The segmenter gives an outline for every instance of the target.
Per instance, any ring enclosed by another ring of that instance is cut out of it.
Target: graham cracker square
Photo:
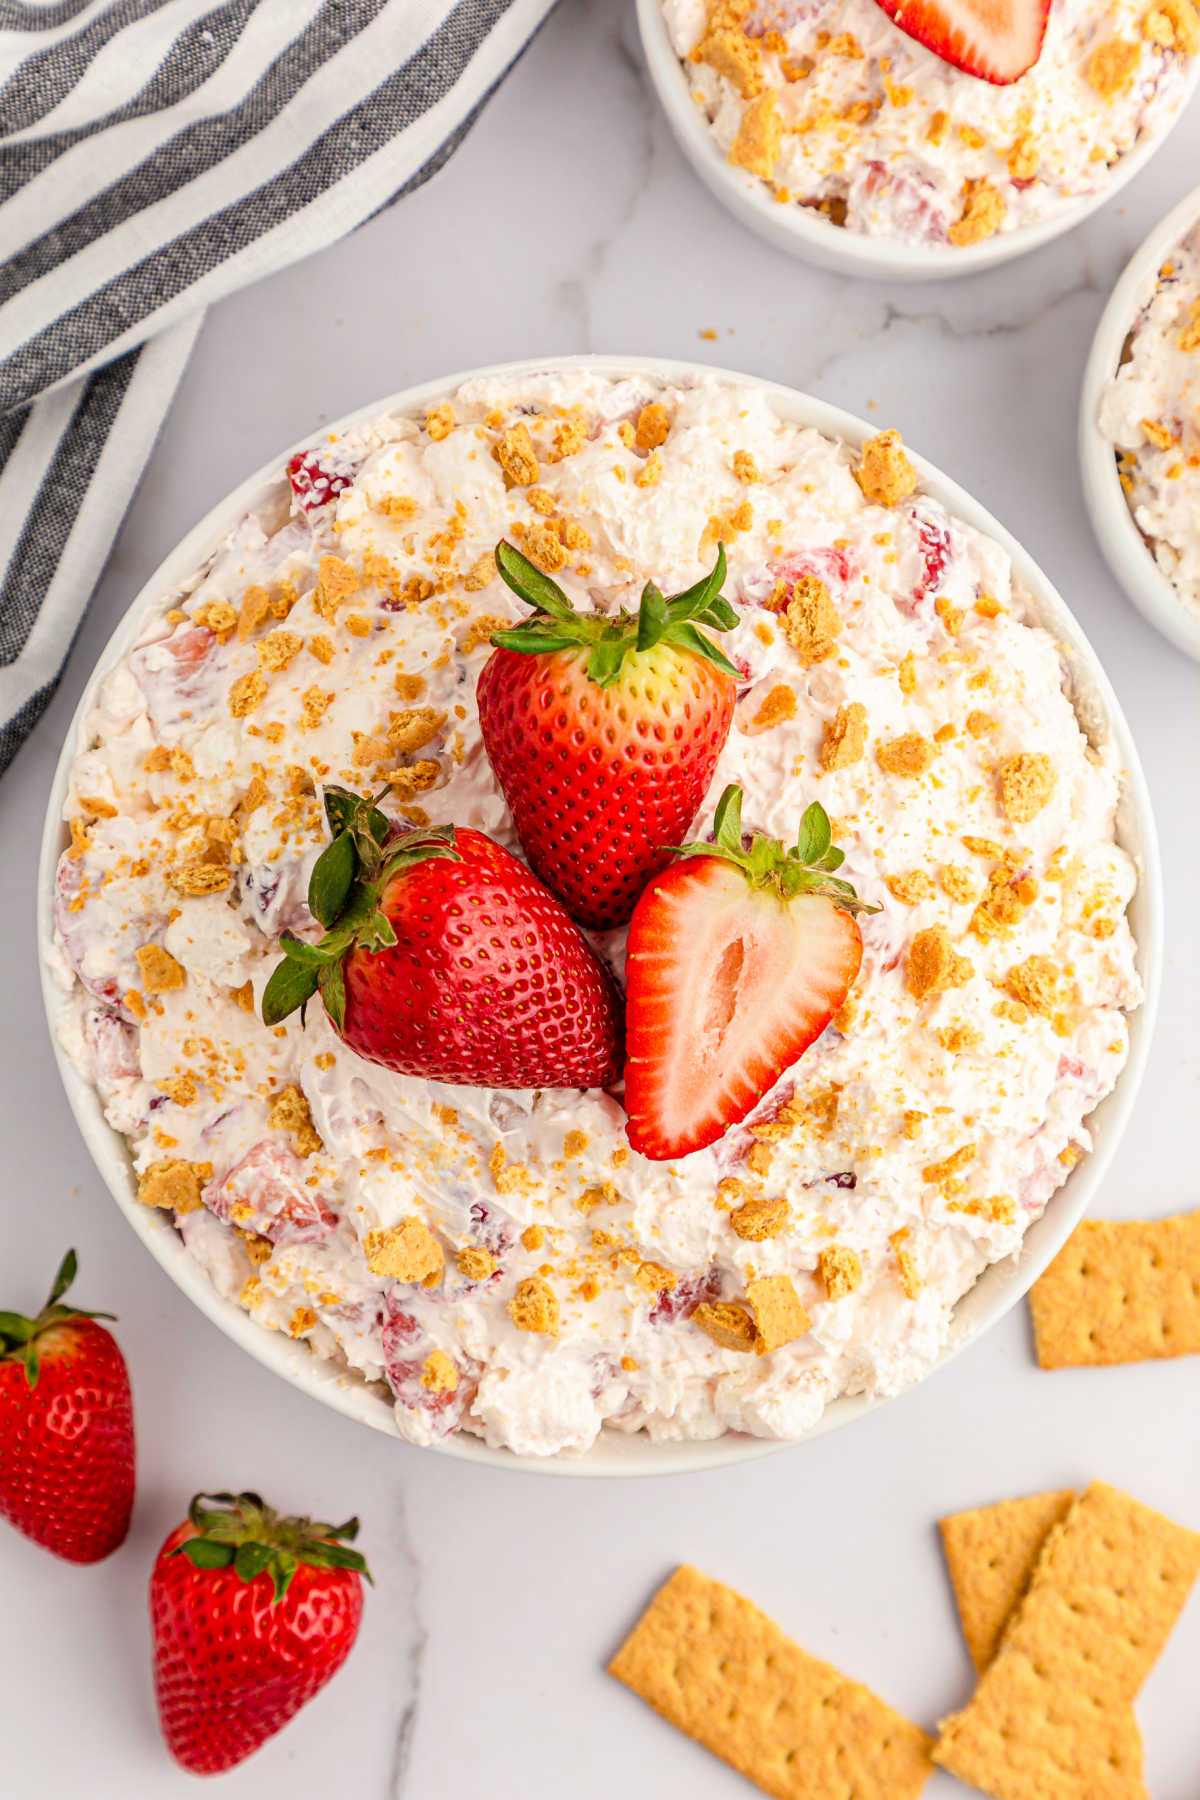
[[[749,1600],[685,1565],[661,1588],[609,1666],[609,1672],[653,1706],[662,1716],[778,1800],[911,1800],[920,1794],[931,1771],[928,1737],[866,1688],[804,1652]]]
[[[1200,1212],[1152,1221],[1083,1221],[1029,1293],[1038,1360],[1042,1368],[1106,1365],[1200,1353]]]

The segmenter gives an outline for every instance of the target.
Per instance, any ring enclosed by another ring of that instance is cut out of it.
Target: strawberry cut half
[[[846,996],[860,968],[863,941],[854,913],[867,910],[850,885],[834,875],[844,855],[832,845],[828,817],[816,803],[805,812],[794,848],[758,833],[743,845],[740,788],[729,787],[715,814],[716,840],[681,846],[678,862],[650,883],[634,911],[628,940],[626,1101],[629,1142],[655,1162],[682,1157],[710,1145],[749,1114],[762,1097],[819,1036]]]
[[[1050,0],[877,0],[898,28],[948,63],[970,75],[995,85],[1009,85],[1023,77],[1041,56],[1050,8]]]

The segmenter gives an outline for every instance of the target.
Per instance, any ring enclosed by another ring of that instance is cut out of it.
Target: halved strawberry
[[[1038,60],[1042,51],[1051,0],[877,0],[896,26],[948,63],[966,73],[996,85],[1008,85],[1020,79]]]
[[[738,617],[720,593],[726,565],[721,547],[711,574],[686,592],[667,599],[651,581],[643,589],[638,614],[577,613],[559,587],[506,542],[496,550],[497,567],[508,586],[536,611],[533,617],[492,637],[496,649],[480,675],[477,690],[480,727],[488,756],[510,807],[523,850],[535,872],[584,926],[603,930],[628,921],[640,891],[686,834],[703,799],[732,725],[738,670],[699,626],[726,631]]]
[[[854,912],[877,910],[859,901],[852,886],[833,874],[845,858],[832,846],[829,819],[816,802],[804,813],[794,848],[757,833],[744,848],[740,788],[729,786],[714,814],[715,843],[689,843],[676,851],[681,860],[651,881],[637,904],[630,925],[627,954],[626,1133],[632,1146],[653,1161],[681,1158],[710,1144],[743,1118],[824,1029],[850,989],[861,963],[862,940]]]

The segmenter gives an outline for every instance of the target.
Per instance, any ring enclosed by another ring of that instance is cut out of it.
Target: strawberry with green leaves
[[[856,912],[877,910],[858,900],[854,888],[835,874],[845,858],[832,844],[829,819],[816,802],[805,811],[794,847],[762,834],[742,835],[740,788],[731,785],[723,793],[714,817],[715,842],[692,842],[675,850],[676,861],[648,885],[633,913],[627,945],[627,1135],[632,1146],[653,1161],[681,1158],[712,1143],[743,1118],[821,1033],[845,998],[861,967],[862,943]]]
[[[518,859],[483,833],[451,826],[398,832],[378,806],[387,788],[370,800],[333,786],[324,795],[333,839],[314,865],[308,896],[310,910],[327,932],[317,945],[283,934],[284,959],[273,972],[262,997],[262,1019],[273,1026],[319,993],[334,1029],[357,1054],[409,1076],[493,1088],[602,1087],[614,1082],[620,1070],[621,1017],[613,981],[562,906]]]
[[[533,616],[493,636],[494,652],[478,678],[477,701],[484,744],[531,867],[581,924],[603,930],[626,922],[646,881],[669,861],[670,847],[681,842],[703,801],[732,724],[739,672],[707,633],[733,628],[738,616],[720,593],[726,570],[723,547],[710,574],[687,591],[668,598],[647,581],[637,615],[577,612],[558,585],[506,542],[495,551],[498,570],[509,588],[533,609]]]
[[[362,1554],[350,1547],[359,1527],[355,1518],[339,1526],[277,1515],[257,1494],[195,1496],[186,1521],[169,1534],[156,1560],[149,1585],[155,1686],[162,1732],[172,1756],[197,1775],[219,1773],[237,1765],[281,1729],[340,1669],[354,1645],[363,1611],[362,1577],[371,1578]]]
[[[37,1543],[69,1561],[91,1564],[108,1556],[122,1544],[128,1532],[135,1490],[135,1445],[131,1392],[126,1364],[112,1335],[98,1322],[111,1314],[86,1312],[63,1301],[77,1273],[76,1253],[70,1250],[59,1269],[46,1305],[35,1317],[0,1311],[0,1514]]]

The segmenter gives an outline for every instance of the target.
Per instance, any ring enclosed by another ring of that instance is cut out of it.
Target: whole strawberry
[[[577,614],[560,588],[509,544],[499,544],[496,565],[511,591],[535,609],[535,616],[493,636],[494,651],[478,680],[477,701],[484,746],[511,811],[522,846],[535,872],[584,926],[602,930],[626,922],[646,881],[670,860],[670,847],[681,842],[705,796],[732,724],[738,671],[699,626],[725,630],[736,624],[736,614],[720,592],[726,569],[723,547],[709,576],[686,592],[668,599],[647,581],[637,615]]]
[[[743,838],[740,788],[730,785],[715,808],[713,841],[679,846],[673,866],[650,882],[637,904],[630,927],[626,962],[628,1051],[625,1092],[628,1140],[648,1160],[678,1159],[714,1142],[747,1114],[825,1028],[858,976],[863,940],[854,914],[878,910],[858,900],[853,886],[835,874],[845,857],[832,843],[830,821],[819,803],[805,810],[794,847],[759,833]]]
[[[76,1253],[70,1250],[59,1269],[46,1305],[35,1318],[0,1311],[0,1513],[28,1537],[65,1559],[79,1563],[99,1562],[119,1547],[128,1533],[135,1489],[135,1445],[131,1394],[126,1364],[112,1335],[95,1321],[112,1315],[86,1312],[62,1303],[77,1273]]]
[[[457,1084],[502,1088],[601,1087],[615,1080],[621,1066],[621,1015],[614,983],[563,907],[518,859],[481,832],[453,827],[396,832],[374,801],[335,787],[326,790],[325,803],[333,838],[314,866],[308,897],[310,910],[328,931],[316,946],[284,933],[284,955],[263,992],[262,1019],[272,1026],[320,993],[327,1015],[346,1044],[360,1055],[407,1075]]]
[[[196,1774],[220,1773],[242,1761],[284,1726],[341,1668],[356,1641],[362,1610],[362,1574],[371,1579],[363,1556],[347,1546],[359,1530],[357,1519],[338,1526],[278,1515],[255,1494],[195,1496],[186,1521],[169,1534],[156,1560],[149,1585],[156,1696],[163,1735],[174,1759]]]

